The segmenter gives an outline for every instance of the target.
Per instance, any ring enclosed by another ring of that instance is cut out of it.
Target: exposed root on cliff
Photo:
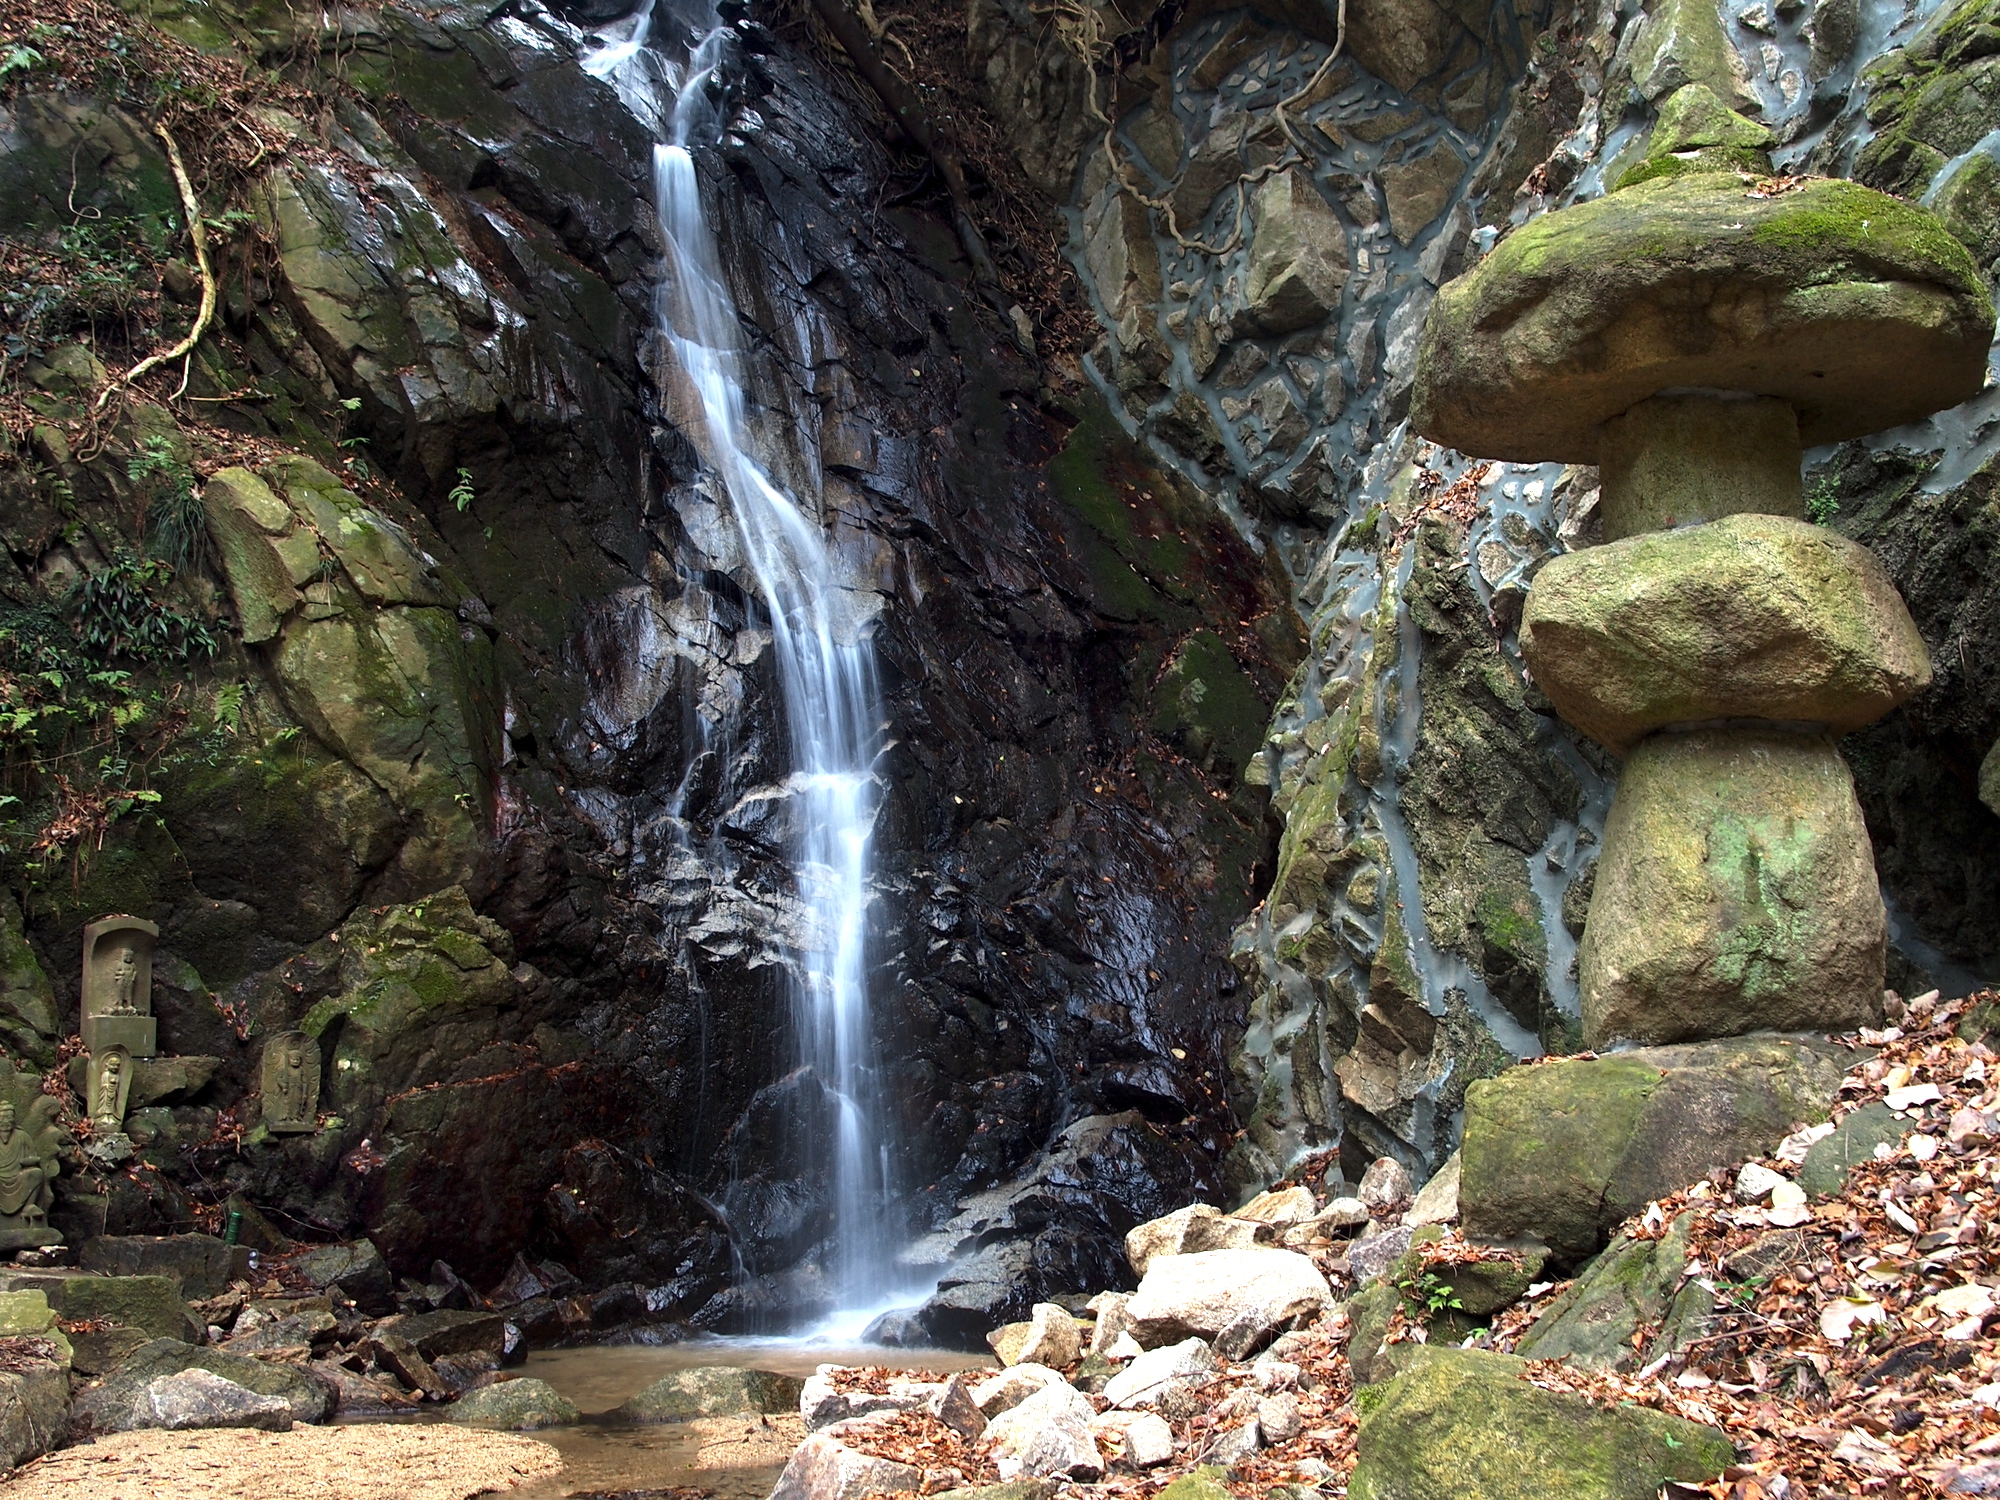
[[[187,229],[201,285],[201,298],[194,324],[184,338],[170,348],[142,358],[123,375],[113,380],[97,398],[92,411],[100,413],[115,392],[129,386],[152,370],[178,359],[183,361],[182,377],[172,398],[185,394],[192,352],[213,322],[219,295],[200,204],[188,174],[179,145],[165,124],[155,123],[152,131],[163,143],[186,216]]]

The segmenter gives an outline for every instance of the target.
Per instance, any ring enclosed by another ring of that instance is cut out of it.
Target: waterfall
[[[866,1309],[887,1294],[896,1242],[889,1229],[890,1143],[871,1037],[866,975],[867,907],[872,831],[878,804],[874,766],[885,739],[873,647],[851,624],[843,630],[840,585],[821,525],[775,485],[756,455],[746,418],[739,320],[702,207],[692,151],[718,140],[721,69],[734,33],[708,13],[699,23],[706,31],[683,65],[650,46],[655,4],[651,1],[606,35],[583,65],[611,85],[653,135],[655,199],[666,259],[655,305],[658,331],[698,401],[704,429],[695,440],[724,490],[745,554],[769,612],[792,761],[788,785],[796,826],[791,853],[808,935],[792,969],[792,1025],[798,1059],[832,1095],[837,1122],[831,1142],[801,1131],[802,1175],[829,1181],[835,1258],[828,1267],[839,1304],[850,1313]]]

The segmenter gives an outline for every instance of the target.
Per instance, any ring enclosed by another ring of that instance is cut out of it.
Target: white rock
[[[1081,1355],[1082,1331],[1078,1323],[1066,1310],[1051,1302],[1033,1305],[1030,1320],[1024,1325],[1010,1325],[989,1335],[989,1343],[1004,1365],[1033,1364],[1055,1369],[1073,1365]]]
[[[1102,1476],[1102,1459],[1089,1426],[1096,1412],[1088,1398],[1061,1380],[1042,1388],[990,1422],[983,1439],[998,1459],[1012,1459],[1020,1466],[1017,1472],[1039,1477],[1062,1476],[1086,1482]]]
[[[1787,1181],[1782,1175],[1756,1162],[1748,1162],[1739,1169],[1733,1194],[1740,1203],[1757,1203],[1766,1200],[1775,1188]]]
[[[1131,1294],[1108,1292],[1095,1295],[1086,1306],[1096,1315],[1088,1351],[1091,1355],[1104,1356],[1125,1332],[1129,1325],[1129,1316],[1126,1311]]]
[[[1410,1208],[1403,1217],[1403,1223],[1413,1227],[1429,1224],[1450,1224],[1458,1221],[1461,1174],[1461,1154],[1455,1151],[1417,1193]]]
[[[1268,1224],[1281,1229],[1313,1217],[1319,1209],[1311,1190],[1302,1186],[1263,1192],[1235,1210],[1230,1217]]]
[[[1303,1430],[1303,1420],[1296,1397],[1280,1392],[1267,1395],[1259,1400],[1256,1407],[1257,1423],[1266,1442],[1272,1444],[1288,1442]]]
[[[1378,1214],[1410,1203],[1414,1190],[1408,1171],[1395,1159],[1386,1156],[1374,1160],[1365,1172],[1355,1195],[1373,1212]]]
[[[1176,1344],[1143,1352],[1107,1382],[1101,1395],[1112,1407],[1129,1408],[1151,1401],[1167,1386],[1177,1380],[1207,1380],[1216,1368],[1217,1360],[1211,1348],[1199,1338],[1190,1338]]]
[[[1050,1384],[1067,1384],[1059,1372],[1037,1365],[1020,1363],[974,1386],[970,1393],[975,1405],[990,1420],[1011,1409]]]
[[[135,1402],[135,1426],[175,1431],[220,1428],[251,1428],[280,1432],[290,1431],[294,1423],[291,1407],[283,1398],[258,1394],[237,1383],[203,1369],[195,1368],[155,1378],[139,1392]]]
[[[1252,1456],[1261,1447],[1262,1437],[1258,1422],[1254,1418],[1240,1425],[1226,1429],[1213,1437],[1202,1455],[1203,1462],[1227,1466]]]
[[[1289,1250],[1259,1248],[1215,1251],[1161,1257],[1150,1266],[1128,1308],[1133,1336],[1142,1346],[1156,1347],[1194,1336],[1211,1341],[1225,1358],[1242,1358],[1262,1347],[1277,1333],[1306,1326],[1333,1306],[1329,1285],[1308,1257]]]
[[[1287,1391],[1297,1388],[1302,1371],[1297,1364],[1267,1356],[1252,1362],[1251,1373],[1258,1388],[1265,1391]]]
[[[1133,1337],[1128,1328],[1120,1331],[1118,1336],[1101,1352],[1105,1358],[1115,1361],[1125,1361],[1136,1357],[1144,1351]]]
[[[1169,1462],[1173,1457],[1176,1445],[1172,1428],[1166,1420],[1156,1414],[1148,1413],[1139,1416],[1124,1428],[1124,1459],[1132,1468],[1145,1469]]]
[[[1128,1232],[1125,1243],[1127,1258],[1136,1274],[1143,1276],[1154,1257],[1193,1254],[1221,1249],[1253,1247],[1272,1234],[1270,1227],[1245,1219],[1225,1216],[1209,1205],[1195,1204],[1139,1225]]]
[[[843,1445],[838,1431],[820,1431],[810,1435],[793,1453],[770,1496],[770,1500],[861,1500],[865,1495],[917,1491],[923,1482],[923,1471],[910,1466],[865,1455]]]

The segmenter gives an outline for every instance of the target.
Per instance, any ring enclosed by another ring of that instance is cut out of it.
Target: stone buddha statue
[[[45,1223],[46,1216],[42,1201],[44,1186],[49,1176],[36,1144],[27,1133],[17,1128],[15,1107],[10,1101],[0,1099],[0,1217],[20,1219],[27,1228]]]

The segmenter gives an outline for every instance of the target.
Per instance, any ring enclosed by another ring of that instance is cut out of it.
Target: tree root
[[[219,298],[218,285],[209,256],[207,235],[200,204],[184,164],[178,144],[164,124],[154,124],[154,133],[163,143],[182,202],[203,292],[196,318],[188,334],[172,348],[146,357],[108,384],[96,402],[92,413],[101,412],[113,394],[152,371],[177,359],[191,361],[192,353],[213,321]],[[190,366],[185,363],[176,398],[186,390]]]
[[[906,135],[923,150],[944,182],[952,204],[955,231],[974,271],[976,282],[998,295],[1000,284],[986,241],[973,216],[969,192],[958,160],[938,136],[910,85],[883,61],[862,22],[846,0],[813,0],[813,6],[865,81],[888,108]]]

